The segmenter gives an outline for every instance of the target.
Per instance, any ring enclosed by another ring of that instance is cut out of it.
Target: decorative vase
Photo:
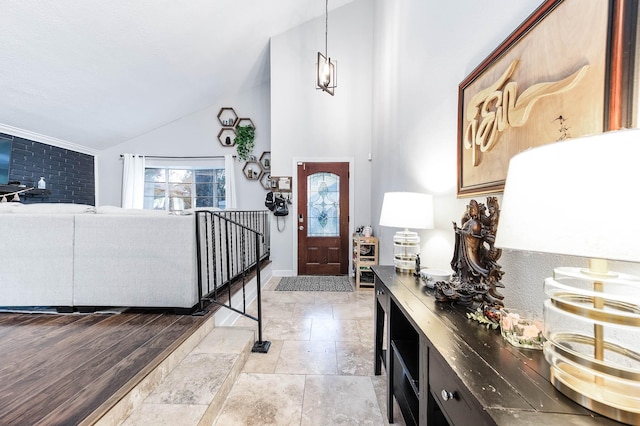
[[[513,345],[517,347],[532,349],[542,349],[544,341],[542,334],[543,327],[542,321],[537,319],[531,314],[512,309],[503,308],[500,312],[500,327],[503,338]]]

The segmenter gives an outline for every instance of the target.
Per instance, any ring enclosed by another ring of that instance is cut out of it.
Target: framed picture
[[[615,1],[547,0],[459,85],[458,98],[458,198],[500,192],[504,187],[509,161],[517,153],[532,147],[619,128],[631,122],[632,87],[622,84],[633,72],[634,65],[622,55],[625,41],[635,43],[635,28],[630,30],[632,1]],[[541,164],[541,174],[545,167]]]

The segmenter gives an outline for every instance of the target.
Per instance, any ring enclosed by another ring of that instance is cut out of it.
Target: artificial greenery
[[[253,126],[239,126],[236,130],[235,144],[238,156],[240,159],[246,161],[250,156],[254,147],[255,130]]]
[[[480,307],[478,307],[475,312],[469,312],[466,314],[468,318],[476,321],[482,324],[487,328],[497,329],[500,324],[488,318]]]

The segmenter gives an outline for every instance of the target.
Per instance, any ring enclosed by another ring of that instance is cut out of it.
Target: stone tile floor
[[[250,353],[257,331],[256,322],[244,317],[237,320],[233,327],[215,327],[169,372],[153,388],[144,401],[120,421],[102,422],[126,426],[149,425],[338,425],[386,425],[386,376],[373,376],[373,291],[365,290],[350,292],[291,292],[273,291],[280,278],[274,277],[266,285],[262,293],[263,339],[272,342],[268,354]],[[404,424],[397,404],[394,410],[396,424]],[[249,309],[256,316],[255,303]]]

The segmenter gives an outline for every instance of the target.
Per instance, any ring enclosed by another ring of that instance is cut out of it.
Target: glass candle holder
[[[506,308],[500,310],[500,327],[503,338],[516,347],[531,349],[542,349],[544,341],[543,334],[543,325],[541,321],[530,314],[525,312]]]

